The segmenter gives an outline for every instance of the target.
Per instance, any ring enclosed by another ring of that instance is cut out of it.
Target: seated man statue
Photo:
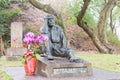
[[[70,61],[71,62],[83,62],[83,60],[75,57],[72,49],[66,48],[66,38],[62,29],[62,28],[56,25],[55,24],[54,17],[50,14],[48,14],[44,19],[45,23],[44,24],[41,28],[40,30],[41,34],[46,34],[44,35],[48,36],[48,41],[46,41],[46,46],[42,46],[42,50],[43,50],[45,54],[46,52],[47,58],[48,60],[52,60],[54,59],[53,56],[67,57]]]

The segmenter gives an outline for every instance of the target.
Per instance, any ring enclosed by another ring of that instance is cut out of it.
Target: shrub
[[[0,0],[0,7],[3,8],[7,8],[10,2],[10,0]]]
[[[0,36],[2,36],[5,42],[6,39],[7,40],[6,43],[9,39],[10,41],[10,25],[13,20],[17,17],[20,12],[20,10],[21,9],[17,8],[13,10],[4,9],[6,10],[1,10],[0,13]]]
[[[119,48],[120,46],[120,41],[119,41],[117,36],[110,31],[107,32],[108,38],[108,40],[112,43],[118,46]]]

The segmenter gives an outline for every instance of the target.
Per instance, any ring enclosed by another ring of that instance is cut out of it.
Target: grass
[[[108,40],[112,43],[119,47],[120,47],[120,42],[116,34],[114,34],[110,31],[107,32],[108,38]]]
[[[107,54],[76,54],[76,56],[77,56],[92,63],[92,65],[93,67],[102,69],[107,70],[114,72],[120,73],[120,55],[117,55],[113,54],[115,55]]]
[[[13,80],[10,76],[5,73],[4,71],[0,70],[0,80]]]
[[[0,66],[5,67],[13,67],[22,66],[22,65],[21,61],[12,61],[0,60]]]
[[[7,67],[16,67],[14,66],[18,67],[16,66],[22,66],[22,65],[21,61],[11,61],[1,60],[0,58],[0,80],[13,80],[9,75],[2,70],[2,68]]]

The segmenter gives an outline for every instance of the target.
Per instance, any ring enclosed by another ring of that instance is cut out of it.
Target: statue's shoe
[[[71,57],[70,62],[82,63],[85,61],[82,59],[77,58],[73,59]]]
[[[47,59],[50,60],[54,60],[53,56],[49,55],[47,55]]]
[[[41,57],[46,57],[48,55],[44,54],[40,54]]]

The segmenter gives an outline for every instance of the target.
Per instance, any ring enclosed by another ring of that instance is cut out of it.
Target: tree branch
[[[61,13],[51,7],[50,5],[44,4],[41,3],[36,0],[29,0],[30,3],[35,7],[39,9],[45,11],[43,12],[49,13],[55,16],[57,19],[56,23],[62,27],[64,29],[63,21],[62,18]]]
[[[84,16],[88,6],[91,0],[84,0],[84,4],[82,8],[77,17],[77,24],[80,24],[81,21]]]
[[[91,0],[84,0],[84,3],[82,8],[77,17],[77,24],[81,27],[82,27],[85,32],[91,37],[93,37],[90,35],[93,35],[93,30],[89,27],[88,27],[87,23],[83,22],[82,19],[84,16],[88,6],[89,6],[89,4]]]
[[[101,42],[104,44],[108,43],[106,32],[107,21],[109,16],[110,16],[111,10],[113,10],[114,6],[115,7],[117,0],[109,0],[108,2],[103,9],[102,11],[101,9],[101,11],[99,19],[97,26],[98,30],[98,36]]]

